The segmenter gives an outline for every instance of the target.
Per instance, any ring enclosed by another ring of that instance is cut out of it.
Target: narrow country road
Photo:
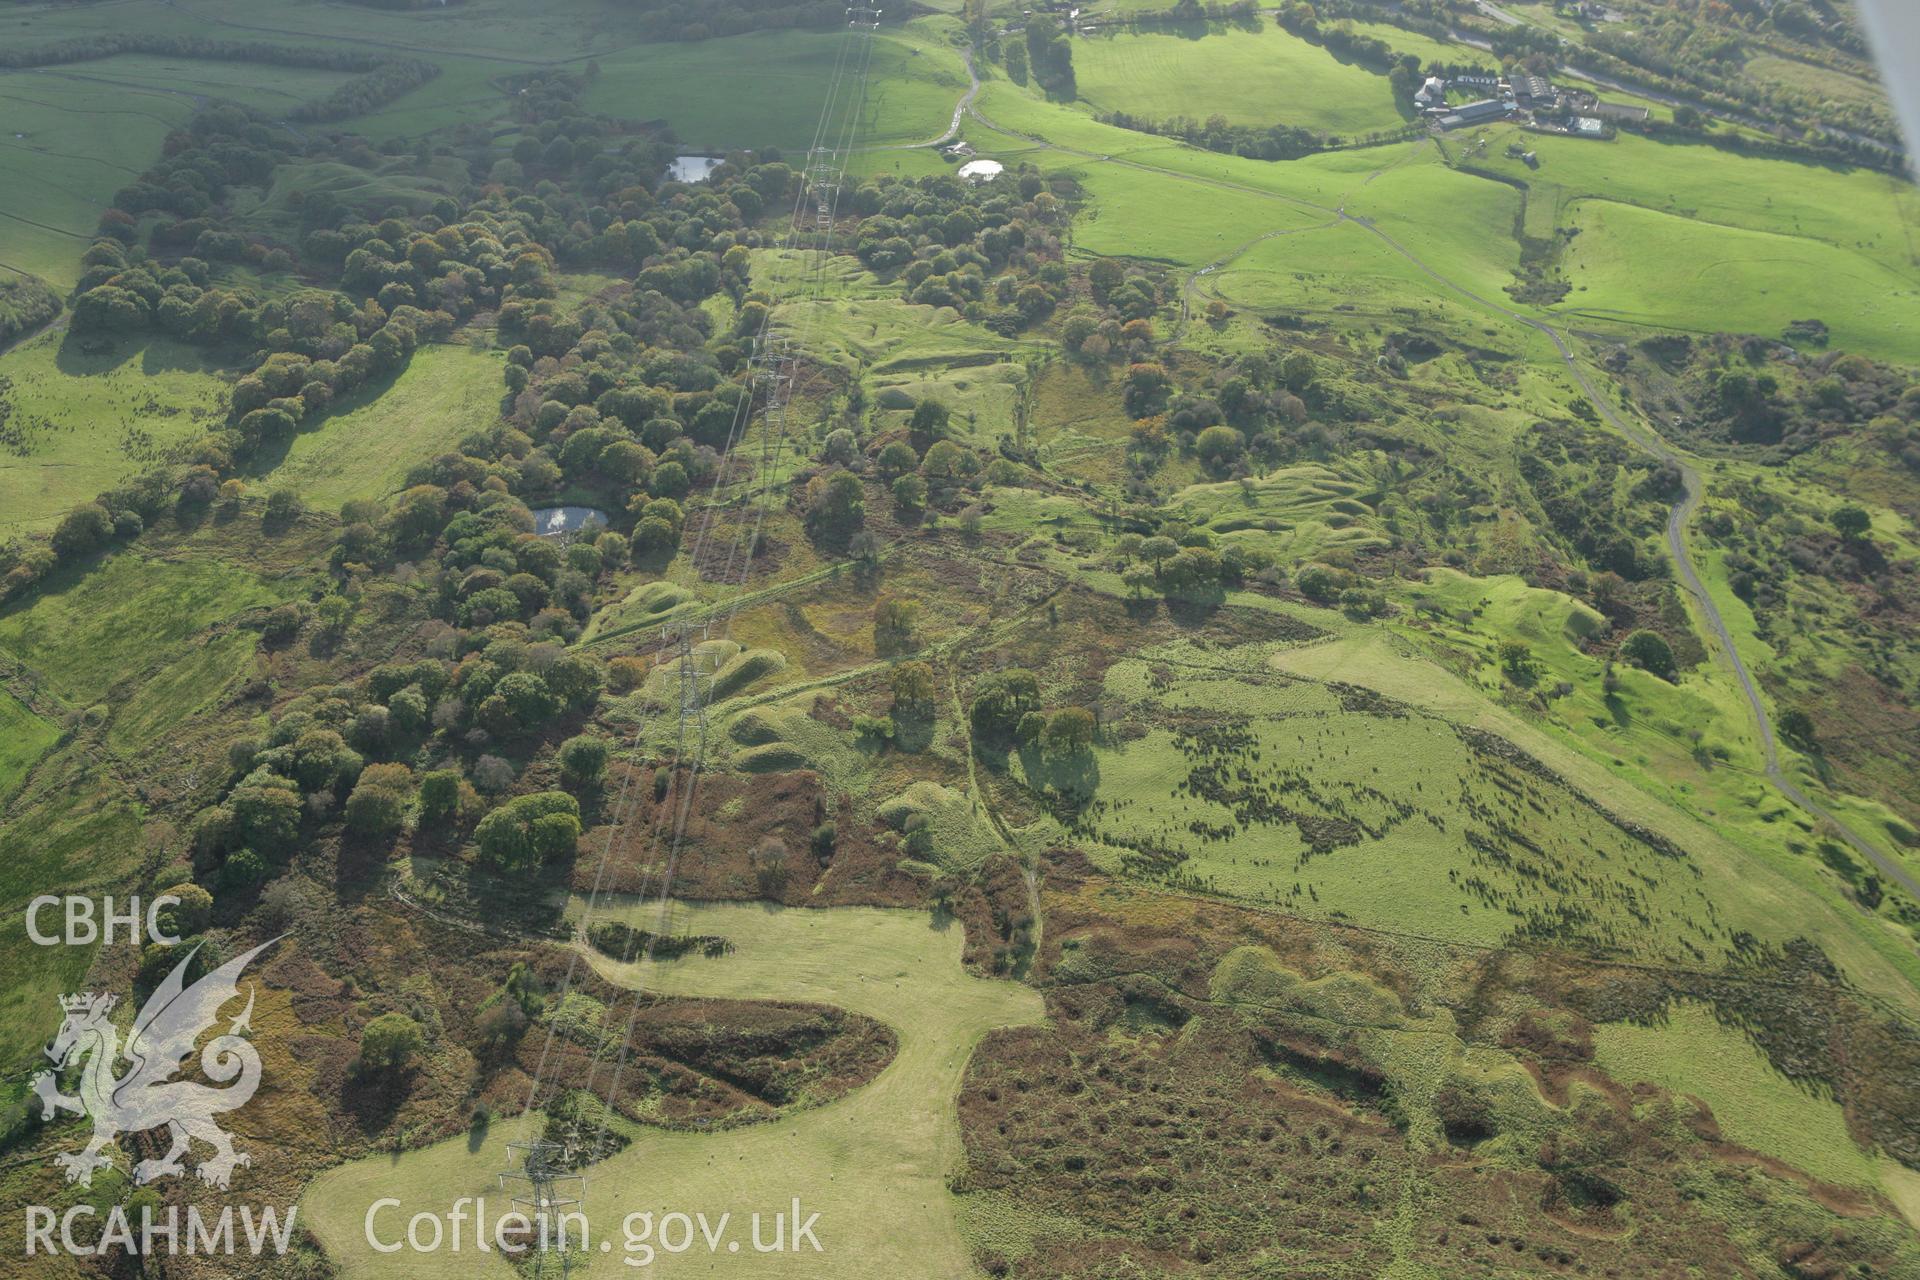
[[[1072,148],[997,125],[971,105],[968,109],[987,126],[1065,154],[1140,170],[1188,183],[1239,192],[1322,213],[1370,233],[1445,290],[1540,333],[1550,341],[1583,395],[1611,426],[1656,458],[1674,465],[1683,475],[1684,495],[1670,511],[1666,541],[1683,587],[1694,601],[1739,684],[1761,742],[1765,776],[1783,796],[1837,834],[1883,876],[1920,901],[1920,882],[1900,863],[1868,841],[1831,810],[1814,799],[1787,774],[1782,764],[1777,736],[1760,691],[1719,608],[1700,577],[1687,540],[1688,527],[1704,496],[1703,478],[1693,464],[1657,434],[1621,416],[1581,365],[1569,341],[1551,324],[1487,298],[1445,276],[1365,216],[1348,213],[1344,202],[1334,209],[1312,201],[1222,179],[1207,178],[1140,162]],[[1213,272],[1266,236],[1189,275],[1188,283]]]
[[[958,136],[964,117],[974,104],[981,87],[981,82],[977,72],[973,48],[963,50],[963,58],[969,79],[969,88],[955,108],[947,132],[923,146],[934,147],[946,145]]]
[[[860,149],[868,151],[899,151],[929,149],[943,147],[955,140],[960,132],[964,118],[973,106],[982,85],[976,68],[974,50],[968,47],[962,54],[969,80],[969,86],[954,108],[949,126],[945,132],[936,137],[920,142],[889,144]]]

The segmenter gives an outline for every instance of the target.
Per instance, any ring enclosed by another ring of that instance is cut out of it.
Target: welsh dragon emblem
[[[140,1161],[132,1172],[136,1184],[186,1171],[181,1161],[195,1139],[214,1148],[214,1155],[198,1162],[195,1171],[201,1182],[226,1190],[235,1167],[250,1164],[250,1156],[234,1149],[231,1137],[213,1118],[246,1104],[257,1089],[262,1071],[258,1049],[242,1034],[249,1031],[254,997],[250,987],[245,1009],[199,1052],[201,1073],[221,1087],[176,1079],[203,1033],[215,1024],[222,1007],[237,995],[239,974],[277,938],[238,956],[187,987],[183,979],[199,946],[180,961],[137,1013],[124,1045],[110,1017],[118,997],[92,993],[61,996],[65,1019],[46,1055],[62,1070],[84,1060],[77,1097],[60,1094],[55,1071],[43,1071],[32,1081],[47,1120],[62,1108],[93,1119],[93,1137],[84,1149],[54,1157],[69,1181],[87,1187],[95,1170],[115,1163],[109,1153],[118,1135],[167,1127],[172,1147],[160,1158]],[[114,1072],[122,1058],[130,1065],[121,1075]]]

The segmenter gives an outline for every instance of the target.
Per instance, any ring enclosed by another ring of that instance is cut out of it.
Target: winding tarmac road
[[[981,87],[981,81],[977,73],[973,49],[962,50],[963,59],[969,79],[969,87],[955,107],[947,130],[937,137],[921,142],[890,145],[872,148],[879,151],[896,150],[917,150],[943,147],[951,142],[958,136],[964,118],[972,108]]]
[[[1683,495],[1670,512],[1665,538],[1681,583],[1693,600],[1739,684],[1761,742],[1765,777],[1781,794],[1841,838],[1885,877],[1920,901],[1920,882],[1900,863],[1860,835],[1840,817],[1809,795],[1783,768],[1777,734],[1760,691],[1719,608],[1700,577],[1687,541],[1688,527],[1705,494],[1699,469],[1656,433],[1622,416],[1593,381],[1564,335],[1549,323],[1484,297],[1441,273],[1368,218],[1347,212],[1345,200],[1336,208],[1254,187],[1072,148],[995,124],[977,109],[970,97],[963,107],[988,127],[1065,154],[1150,172],[1184,182],[1239,192],[1330,215],[1331,222],[1347,222],[1371,234],[1444,289],[1472,303],[1536,331],[1550,341],[1586,399],[1609,424],[1648,453],[1678,468],[1683,478]],[[1187,287],[1270,237],[1259,236],[1233,253],[1188,275]]]
[[[921,145],[929,147],[943,146],[958,136],[964,116],[972,109],[981,86],[974,59],[973,50],[963,50],[963,59],[970,82],[968,90],[956,106],[948,130],[938,138]]]

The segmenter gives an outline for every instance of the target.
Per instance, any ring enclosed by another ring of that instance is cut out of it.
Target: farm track
[[[1137,161],[1077,149],[995,124],[974,106],[967,109],[986,126],[1058,152],[1220,190],[1229,190],[1328,215],[1333,221],[1350,223],[1372,235],[1444,289],[1480,307],[1532,329],[1550,341],[1584,397],[1614,429],[1660,461],[1672,464],[1682,473],[1684,493],[1668,515],[1667,544],[1683,584],[1736,676],[1763,749],[1763,774],[1779,793],[1839,836],[1887,878],[1920,901],[1920,882],[1894,859],[1869,842],[1829,808],[1817,801],[1788,776],[1782,764],[1776,732],[1758,687],[1719,608],[1702,581],[1687,541],[1688,527],[1704,496],[1704,482],[1694,464],[1656,433],[1624,418],[1598,389],[1565,336],[1551,324],[1484,297],[1441,273],[1369,218],[1347,212],[1345,201],[1333,208],[1312,201],[1222,179],[1207,178]],[[1224,259],[1192,274],[1188,283],[1229,261]],[[1269,237],[1261,237],[1243,248],[1240,253]]]

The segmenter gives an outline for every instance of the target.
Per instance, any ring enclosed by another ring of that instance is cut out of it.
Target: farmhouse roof
[[[1451,129],[1504,116],[1510,113],[1513,109],[1510,103],[1497,99],[1488,99],[1462,105],[1437,118],[1442,129]]]

